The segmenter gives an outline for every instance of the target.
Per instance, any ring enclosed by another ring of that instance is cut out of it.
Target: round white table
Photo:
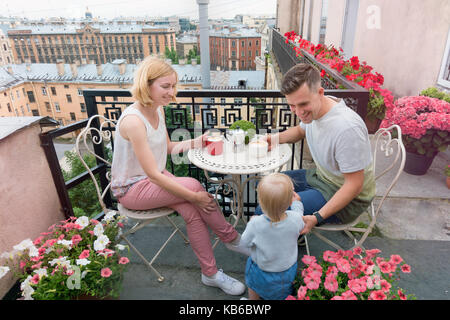
[[[234,152],[231,144],[225,143],[223,153],[215,156],[209,154],[206,148],[190,149],[188,152],[188,158],[192,164],[204,170],[205,175],[208,181],[215,184],[219,184],[215,194],[217,200],[217,193],[221,187],[224,188],[224,194],[227,195],[232,192],[232,201],[230,205],[232,211],[232,215],[235,220],[233,226],[235,227],[243,215],[243,198],[245,185],[251,180],[262,178],[254,174],[259,174],[267,171],[280,170],[282,166],[288,162],[292,155],[292,150],[288,144],[281,144],[277,146],[269,152],[263,157],[258,158],[253,154],[250,153],[248,145],[245,145],[242,151],[238,152]],[[210,179],[208,172],[231,175],[231,179]],[[240,177],[243,175],[252,175],[244,180]],[[223,187],[227,184],[228,188]]]

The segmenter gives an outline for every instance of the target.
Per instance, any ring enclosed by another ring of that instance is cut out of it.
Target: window
[[[56,90],[56,88],[54,87],[50,87],[52,95],[54,96],[57,95]]]
[[[49,102],[45,102],[46,111],[49,112],[51,112],[50,103]]]
[[[65,89],[69,89],[69,85],[64,85],[64,87]]]
[[[72,121],[76,121],[76,118],[75,113],[71,112],[70,111],[70,116]]]
[[[438,79],[438,84],[449,89],[450,89],[450,29],[449,29],[446,46],[445,48],[444,55],[442,60],[441,67]]]
[[[47,92],[45,87],[41,87],[42,93],[45,97],[47,94]]]
[[[27,93],[28,99],[30,103],[34,103],[35,101],[35,99],[33,91],[27,91]]]
[[[66,95],[67,101],[68,103],[72,103],[72,99],[70,94],[68,94]]]
[[[55,102],[55,109],[57,112],[61,112],[59,103],[57,102]]]
[[[80,106],[81,112],[86,112],[86,108],[85,103],[80,103]]]
[[[79,88],[77,88],[78,96],[83,96],[83,89]]]
[[[7,103],[8,112],[12,112],[11,108],[10,103]]]

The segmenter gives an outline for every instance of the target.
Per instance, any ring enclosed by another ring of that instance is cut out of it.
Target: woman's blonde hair
[[[152,56],[148,56],[139,64],[134,76],[134,81],[133,85],[130,90],[132,94],[133,98],[140,102],[144,106],[150,106],[154,103],[150,95],[149,87],[157,78],[168,76],[175,73],[176,78],[176,82],[178,82],[178,76],[175,70],[167,63],[163,60]],[[173,97],[172,101],[176,103],[176,88],[175,88]]]
[[[273,173],[262,178],[257,187],[258,197],[258,201],[264,213],[268,215],[273,222],[280,221],[282,215],[292,203],[292,199],[294,186],[290,177],[281,173]]]

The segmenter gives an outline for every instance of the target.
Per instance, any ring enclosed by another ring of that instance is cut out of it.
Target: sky
[[[79,18],[83,17],[87,6],[92,13],[94,17],[98,17],[110,19],[116,17],[147,16],[151,17],[176,15],[186,17],[193,19],[198,19],[198,5],[196,0],[0,0],[1,16],[15,16],[26,17],[30,19],[37,19],[51,17]],[[264,15],[275,15],[276,11],[276,4],[277,0],[210,0],[208,7],[209,18],[232,18],[237,14]]]

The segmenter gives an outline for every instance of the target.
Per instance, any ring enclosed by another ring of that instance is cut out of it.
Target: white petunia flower
[[[114,219],[114,217],[116,214],[116,212],[114,211],[109,211],[102,220],[103,221],[108,222]]]
[[[49,262],[50,265],[53,266],[56,264],[60,265],[65,266],[68,264],[70,265],[70,261],[67,261],[68,256],[63,256],[65,257],[56,258],[50,261]]]
[[[82,259],[76,259],[76,264],[79,265],[85,266],[86,265],[91,263],[92,262],[85,258]]]
[[[10,269],[9,267],[4,266],[0,266],[0,279],[3,278]]]
[[[98,223],[94,228],[94,235],[98,237],[102,235],[103,235],[104,231],[103,227],[101,223]]]
[[[81,229],[80,230],[84,229],[85,227],[89,225],[89,218],[85,216],[81,216],[83,217],[79,217],[75,222],[75,224],[77,224],[81,226]]]
[[[127,247],[124,245],[120,244],[116,244],[116,246],[115,247],[119,250],[121,251],[125,249]]]
[[[47,269],[43,268],[41,268],[36,270],[35,269],[34,273],[38,274],[41,279],[44,276],[48,276],[47,271]]]
[[[59,240],[58,239],[57,244],[61,244],[66,247],[70,249],[71,249],[73,244],[72,241],[73,240],[66,240],[62,239],[64,240]]]
[[[106,247],[110,242],[109,238],[105,235],[102,235],[98,237],[97,240],[94,241],[94,249],[95,251],[104,250]]]
[[[28,248],[29,250],[29,256],[31,257],[35,257],[39,256],[39,252],[37,248],[33,245]]]
[[[33,241],[32,243],[31,239],[26,239],[24,240],[18,244],[12,247],[16,250],[19,251],[21,251],[20,252],[25,250],[32,246],[33,246]]]

